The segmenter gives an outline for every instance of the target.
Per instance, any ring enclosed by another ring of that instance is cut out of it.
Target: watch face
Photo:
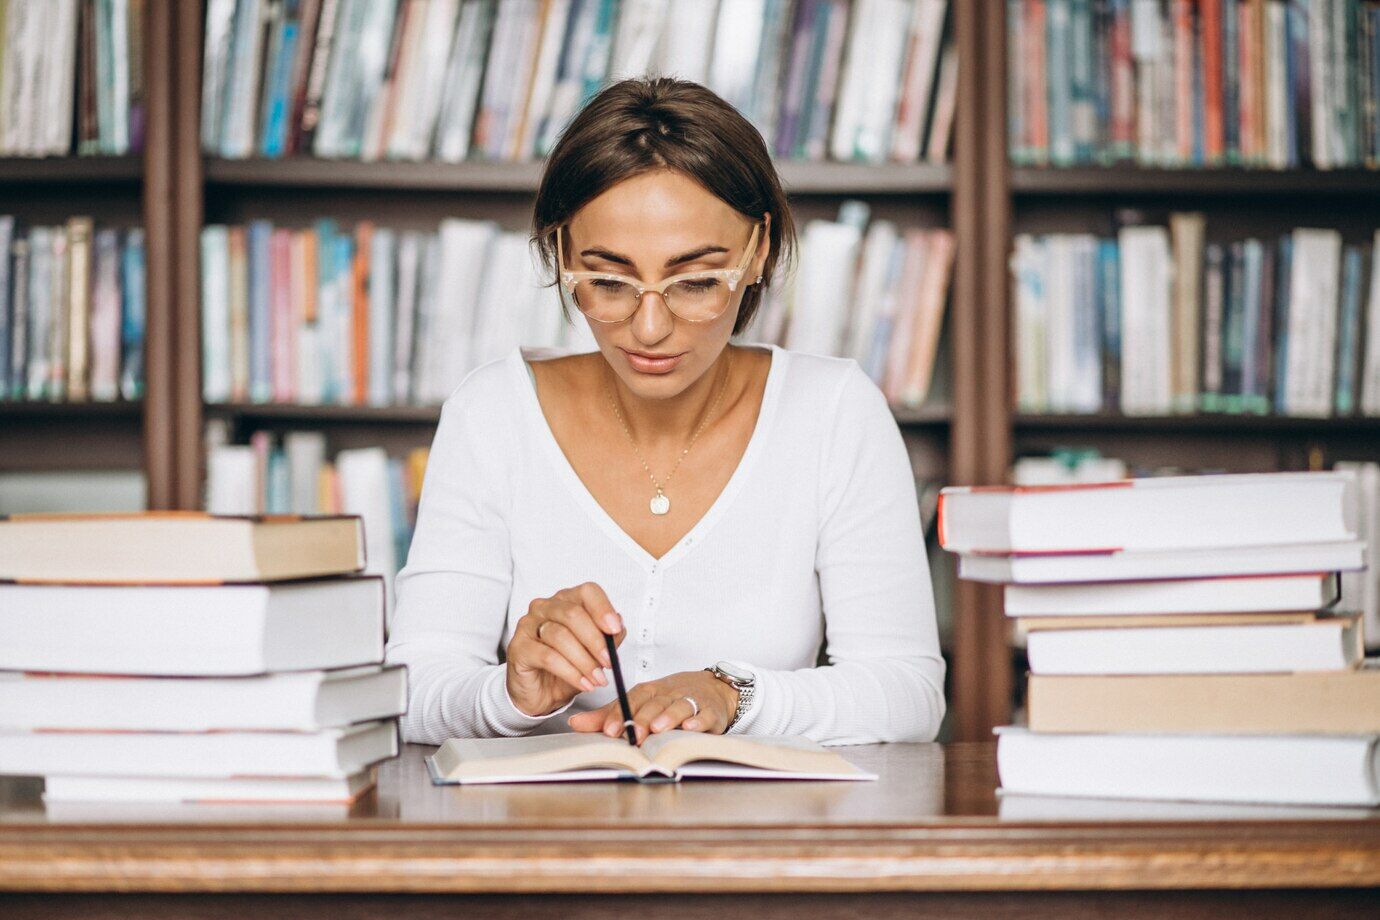
[[[717,666],[720,671],[732,680],[736,682],[751,682],[755,679],[755,675],[749,670],[732,662],[726,661],[718,661]]]

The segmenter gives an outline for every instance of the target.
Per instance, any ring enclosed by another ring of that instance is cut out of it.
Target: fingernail
[[[612,737],[616,737],[618,733],[617,726],[610,724],[604,728],[604,733]]]
[[[600,686],[606,686],[608,682],[607,678],[602,671],[597,670],[593,672],[594,682]]]
[[[612,663],[609,655],[606,650],[600,650],[600,660],[605,668],[612,668]]]
[[[692,720],[688,720],[682,725],[688,730],[698,730],[700,727],[699,721],[693,719]]]
[[[652,731],[660,731],[666,724],[666,720],[659,718],[653,722],[650,727]]]
[[[609,613],[604,615],[602,622],[606,630],[611,633],[618,633],[621,629],[621,622],[617,615],[613,613]]]
[[[580,683],[583,688],[587,691],[592,691],[594,688],[594,684],[587,678],[581,677]]]

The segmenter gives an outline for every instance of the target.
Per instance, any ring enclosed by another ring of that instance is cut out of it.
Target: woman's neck
[[[652,399],[636,396],[606,364],[607,381],[630,433],[639,444],[649,446],[666,440],[684,445],[705,422],[707,414],[734,383],[734,346],[725,347],[716,360],[702,375],[682,392],[672,397],[661,399]]]

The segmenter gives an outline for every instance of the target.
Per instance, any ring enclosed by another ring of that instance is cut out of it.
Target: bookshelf
[[[941,362],[944,383],[929,405],[896,413],[920,478],[954,484],[1003,483],[1015,455],[1066,445],[1088,446],[1138,462],[1238,469],[1282,469],[1380,454],[1380,418],[1311,419],[1244,416],[1025,415],[1014,412],[1008,255],[1017,232],[1108,230],[1117,208],[1203,210],[1212,234],[1270,232],[1304,223],[1341,227],[1350,237],[1373,226],[1380,176],[1364,170],[1154,169],[1133,167],[1013,168],[1007,158],[1005,3],[1000,0],[951,3],[950,25],[959,60],[952,166],[782,162],[778,166],[799,221],[834,216],[842,199],[857,197],[900,226],[949,226],[958,247]],[[540,162],[330,162],[307,158],[227,160],[203,155],[199,138],[203,10],[199,2],[146,0],[145,78],[148,112],[146,148],[140,157],[0,160],[0,189],[33,214],[141,215],[148,239],[147,394],[141,403],[92,406],[0,404],[0,469],[121,465],[145,470],[150,508],[197,508],[202,500],[205,425],[222,420],[237,440],[258,429],[325,431],[333,449],[379,443],[391,450],[428,444],[439,413],[435,407],[311,407],[239,403],[206,406],[201,399],[198,239],[204,224],[267,218],[286,226],[303,226],[326,214],[345,225],[367,217],[382,226],[432,228],[445,216],[490,217],[509,229],[524,227],[541,168]],[[1009,721],[1022,656],[1010,646],[998,590],[970,583],[953,583],[947,644],[952,739],[986,739],[992,726]],[[931,561],[938,582],[953,572],[952,560],[936,552]]]

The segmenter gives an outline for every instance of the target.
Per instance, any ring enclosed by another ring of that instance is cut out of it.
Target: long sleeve
[[[429,457],[413,540],[406,565],[396,577],[396,603],[385,660],[409,666],[409,710],[401,725],[406,741],[439,743],[450,737],[497,737],[525,734],[555,713],[531,716],[516,708],[506,689],[505,666],[497,662],[512,588],[512,564],[508,526],[510,485],[502,470],[502,458],[511,444],[511,420],[485,384],[486,377],[473,375],[446,400]]]
[[[819,486],[820,526],[816,563],[830,664],[796,670],[765,670],[755,667],[757,697],[732,732],[775,735],[800,734],[830,745],[934,740],[945,712],[943,689],[945,666],[939,646],[934,602],[912,469],[901,435],[880,391],[855,364],[845,376],[833,417],[833,435],[825,446]]]

